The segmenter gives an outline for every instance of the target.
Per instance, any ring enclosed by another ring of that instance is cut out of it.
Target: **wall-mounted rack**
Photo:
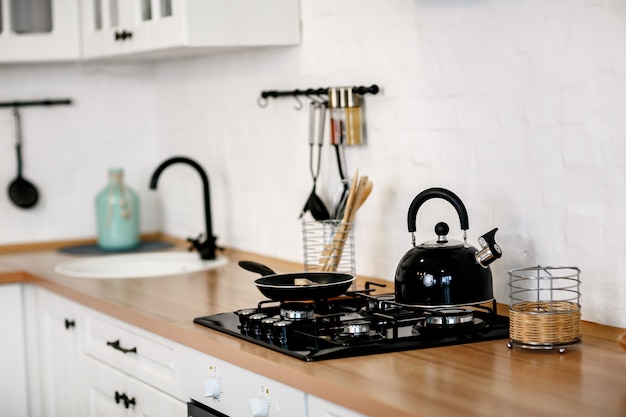
[[[37,106],[65,105],[69,105],[73,103],[71,99],[41,99],[39,100],[17,101],[0,102],[0,108],[9,107],[14,108],[18,107]]]
[[[328,96],[329,92],[332,88],[310,88],[302,90],[300,89],[282,91],[271,90],[267,91],[262,91],[257,102],[260,107],[266,107],[269,103],[267,98],[294,97],[298,102],[298,106],[295,108],[299,110],[303,107],[298,97],[303,96],[325,98],[322,96]],[[368,94],[379,94],[380,88],[375,84],[368,86],[360,86],[350,87],[353,94],[363,95]]]

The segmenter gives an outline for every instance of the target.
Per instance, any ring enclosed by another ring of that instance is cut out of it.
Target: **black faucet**
[[[152,176],[150,184],[150,189],[155,190],[157,186],[158,179],[162,172],[169,166],[176,163],[183,163],[191,166],[196,169],[201,177],[203,186],[204,198],[205,221],[206,227],[206,238],[202,241],[203,234],[199,235],[197,239],[190,238],[186,239],[193,245],[188,249],[192,250],[194,247],[199,253],[201,258],[207,260],[212,260],[216,258],[216,238],[213,234],[212,226],[210,202],[209,182],[208,177],[205,171],[197,162],[185,157],[174,157],[165,161],[160,165],[156,169]]]

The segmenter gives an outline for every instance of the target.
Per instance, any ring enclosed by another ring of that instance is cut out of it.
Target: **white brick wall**
[[[298,47],[221,54],[149,65],[0,67],[0,99],[56,95],[73,96],[78,102],[71,110],[33,110],[25,117],[26,176],[41,186],[45,198],[35,212],[22,212],[0,199],[0,243],[94,236],[92,200],[110,165],[127,165],[129,183],[142,193],[142,229],[159,229],[183,237],[203,230],[200,186],[195,174],[180,167],[163,176],[156,194],[146,191],[150,172],[161,160],[175,154],[188,154],[206,166],[212,185],[215,230],[222,244],[301,261],[301,239],[298,215],[310,190],[307,138],[307,111],[296,112],[290,99],[272,100],[266,109],[257,108],[256,99],[261,90],[328,86],[380,84],[384,92],[366,98],[368,146],[346,150],[351,173],[356,167],[375,181],[374,192],[359,214],[356,227],[357,270],[361,273],[392,278],[398,260],[411,247],[405,216],[412,198],[426,187],[445,186],[461,196],[470,213],[470,243],[492,227],[499,227],[498,238],[505,256],[492,266],[497,299],[508,301],[508,268],[535,265],[576,265],[583,270],[583,319],[626,327],[626,167],[626,3],[622,0],[519,0],[515,1],[419,0],[302,0],[303,44]],[[418,220],[418,240],[430,240],[435,222],[447,220],[453,237],[461,237],[453,209],[435,200],[421,208]],[[333,153],[326,149],[319,193],[328,200],[335,193],[338,178]],[[15,175],[10,138],[0,141],[4,161],[0,174],[7,184]],[[76,156],[71,166],[62,166],[57,161],[69,151]],[[0,132],[9,132],[9,115],[0,114]]]

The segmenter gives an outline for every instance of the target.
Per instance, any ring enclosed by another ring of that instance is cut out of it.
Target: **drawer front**
[[[186,416],[186,404],[182,401],[174,398],[151,387],[105,364],[90,358],[86,358],[87,381],[86,385],[88,402],[88,416],[93,417],[133,416],[152,417]]]
[[[181,347],[184,352],[184,364],[182,368],[185,376],[182,382],[182,388],[187,397],[192,399],[229,416],[258,416],[269,415],[275,417],[306,417],[306,396],[303,392],[278,382],[217,359],[186,347]]]
[[[89,355],[117,369],[165,392],[175,392],[179,376],[177,372],[180,355],[176,344],[165,339],[106,316],[90,311],[85,317],[86,327],[84,345],[84,352]]]

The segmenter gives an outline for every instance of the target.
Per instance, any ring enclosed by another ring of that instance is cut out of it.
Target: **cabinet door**
[[[37,327],[39,350],[39,370],[42,398],[42,411],[45,416],[56,417],[82,417],[83,402],[79,390],[81,386],[81,358],[79,342],[79,331],[82,324],[79,315],[80,308],[77,304],[42,289],[37,289]]]
[[[80,54],[79,39],[79,25],[78,0],[0,0],[0,62],[7,63],[57,61],[78,59]]]
[[[88,58],[123,54],[131,51],[132,34],[129,30],[130,14],[132,10],[132,2],[127,0],[82,0],[82,25],[83,57]]]
[[[92,417],[173,417],[186,415],[186,404],[135,379],[128,375],[90,357],[86,357],[85,360],[87,397],[88,401],[88,411],[87,416]]]
[[[2,336],[0,343],[0,410],[2,415],[21,416],[28,415],[27,408],[26,364],[24,340],[24,327],[22,305],[22,287],[18,284],[0,285],[0,329],[2,329]]]
[[[143,52],[185,45],[185,36],[184,27],[185,21],[184,17],[187,13],[185,1],[177,0],[131,0],[132,8],[130,12],[128,29],[132,34],[132,52]]]

